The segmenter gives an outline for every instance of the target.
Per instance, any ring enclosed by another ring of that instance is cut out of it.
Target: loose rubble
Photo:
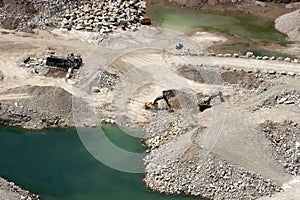
[[[145,143],[150,151],[162,145],[171,141],[176,137],[182,134],[186,131],[182,120],[178,120],[174,119],[176,120],[168,122],[164,127],[161,127],[159,120],[157,121],[144,126],[144,130],[147,134],[148,132],[147,138],[145,141]]]
[[[300,127],[297,122],[290,121],[286,121],[283,123],[278,123],[270,121],[267,121],[261,124],[261,129],[265,135],[268,140],[270,141],[273,148],[276,159],[279,163],[281,163],[287,173],[294,175],[299,175],[300,173],[299,168],[300,170]]]
[[[260,104],[255,107],[255,110],[257,110],[261,108],[268,108],[272,107],[276,105],[293,105],[299,108],[300,108],[300,93],[293,89],[284,89],[284,90],[280,92],[280,93],[270,97],[265,100]]]
[[[97,87],[100,89],[105,87],[106,88],[112,89],[112,87],[116,85],[119,81],[120,77],[115,74],[113,74],[103,70],[102,69],[99,73],[99,74],[96,79],[97,81]]]

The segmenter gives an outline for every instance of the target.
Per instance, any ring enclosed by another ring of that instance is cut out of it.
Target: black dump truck
[[[82,59],[78,56],[74,56],[74,54],[69,54],[66,58],[64,57],[59,57],[53,56],[47,57],[46,61],[46,65],[63,69],[64,70],[68,70],[69,68],[78,69],[82,64]]]

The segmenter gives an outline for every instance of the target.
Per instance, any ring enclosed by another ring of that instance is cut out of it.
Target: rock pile
[[[150,151],[174,139],[175,137],[184,133],[184,127],[183,122],[184,121],[176,119],[178,120],[171,121],[168,123],[163,127],[158,123],[160,122],[154,122],[144,126],[144,131],[147,133],[148,137],[145,141],[145,143]]]
[[[32,194],[28,191],[20,188],[20,187],[16,185],[12,182],[9,182],[4,179],[0,177],[0,198],[3,199],[18,200],[16,199],[27,200],[39,200],[39,196],[34,194]]]
[[[266,121],[260,126],[265,135],[267,139],[271,142],[274,152],[273,152],[278,162],[281,163],[287,173],[294,175],[299,175],[300,173],[299,168],[300,170],[300,127],[297,122],[290,121],[286,121],[281,124],[270,121]]]
[[[145,159],[145,163],[152,163],[146,166],[146,174],[144,180],[149,188],[153,190],[171,194],[185,194],[204,197],[206,198],[219,200],[234,199],[257,199],[263,196],[270,196],[275,193],[281,191],[281,187],[275,182],[269,179],[265,179],[261,175],[247,171],[242,168],[227,163],[226,161],[215,155],[211,154],[204,160],[199,159],[197,156],[187,162],[183,163],[178,160],[172,160],[165,156],[166,161],[158,162],[158,163],[151,161],[154,155],[150,154]],[[154,154],[158,152],[153,152]]]
[[[103,87],[112,89],[112,87],[116,85],[119,81],[120,77],[115,74],[113,74],[103,70],[101,70],[97,78],[96,78],[98,82],[97,85],[98,88],[103,88]]]
[[[121,0],[109,0],[99,1],[85,1],[79,6],[72,9],[66,9],[62,21],[62,28],[73,29],[77,30],[98,31],[101,33],[107,33],[120,28],[124,30],[128,29],[132,30],[136,30],[142,20],[145,13],[146,3],[141,0],[133,0],[129,1]]]

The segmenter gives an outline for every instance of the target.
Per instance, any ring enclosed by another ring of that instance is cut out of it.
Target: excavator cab
[[[145,105],[145,109],[148,109],[146,110],[150,109],[154,109],[155,108],[152,102],[146,102]]]
[[[202,112],[206,109],[211,107],[210,103],[211,101],[211,97],[207,97],[209,96],[205,97],[201,100],[197,102],[199,103],[198,104],[200,112]]]
[[[211,108],[211,105],[210,105],[212,98],[214,98],[218,96],[220,97],[220,101],[223,102],[225,102],[222,92],[220,91],[218,94],[210,96],[207,96],[202,99],[199,102],[198,100],[198,104],[200,112],[202,112],[208,108]]]

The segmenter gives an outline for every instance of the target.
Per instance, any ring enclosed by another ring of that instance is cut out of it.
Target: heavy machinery
[[[145,105],[145,109],[157,109],[158,101],[164,99],[167,105],[169,110],[172,111],[172,107],[169,102],[169,100],[171,97],[175,97],[176,91],[174,90],[165,90],[167,91],[163,91],[163,95],[158,97],[152,102],[146,102]],[[211,106],[211,100],[216,97],[219,96],[221,102],[225,102],[221,90],[218,94],[210,96],[205,96],[199,100],[197,104],[198,104],[200,112],[202,112],[208,108],[212,107]]]
[[[168,107],[169,111],[172,111],[172,108],[170,104],[168,99],[172,97],[175,97],[175,91],[173,90],[166,90],[162,92],[163,94],[163,95],[158,97],[152,102],[146,102],[145,105],[145,109],[153,109],[157,108],[158,102],[159,101],[163,99],[166,103]]]
[[[51,56],[46,58],[46,65],[55,67],[60,68],[64,70],[68,70],[70,68],[79,68],[82,64],[82,58],[71,53],[72,54],[68,54],[67,57],[61,57]]]
[[[212,98],[214,98],[218,96],[220,97],[220,101],[222,102],[226,102],[225,101],[224,99],[221,91],[219,91],[219,93],[215,95],[210,96],[206,96],[200,100],[199,100],[197,104],[198,104],[200,112],[202,112],[208,108],[212,107],[211,106],[211,103],[210,105]]]

